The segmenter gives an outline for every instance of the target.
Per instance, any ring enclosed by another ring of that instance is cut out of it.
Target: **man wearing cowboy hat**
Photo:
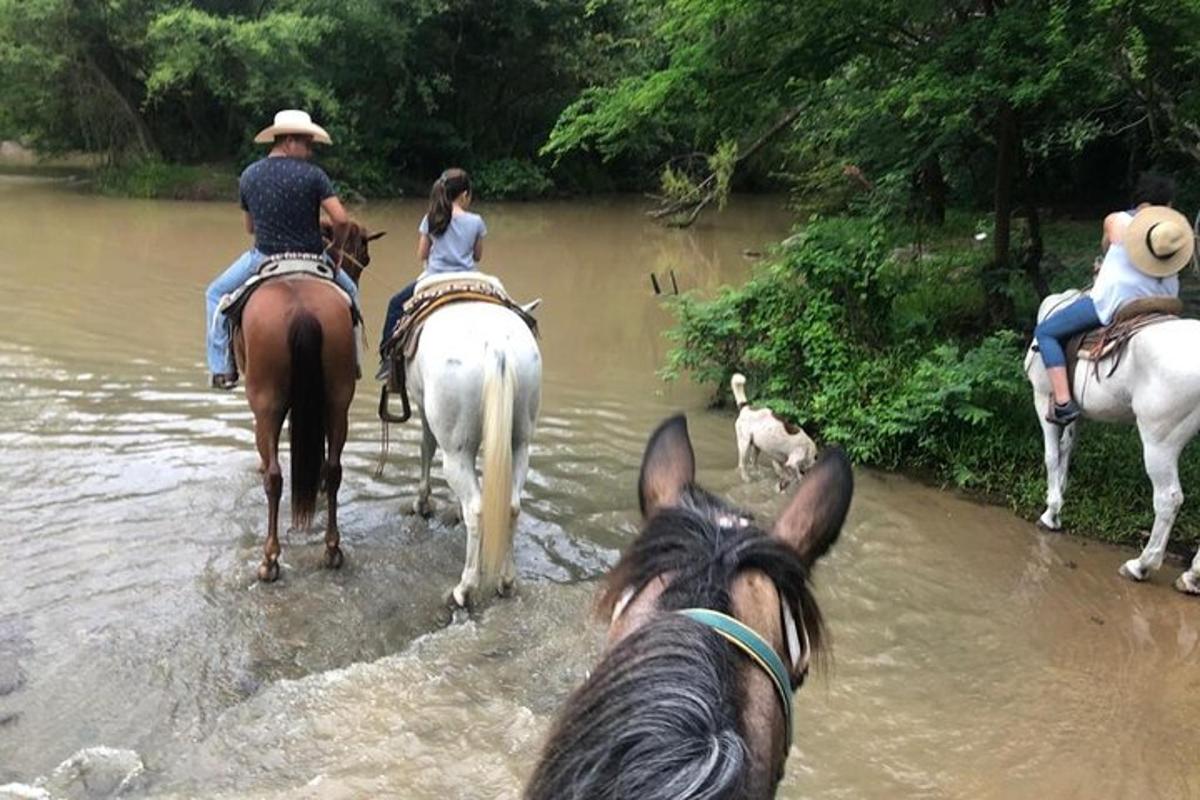
[[[239,177],[239,191],[246,232],[254,236],[254,244],[208,287],[206,294],[207,361],[213,387],[229,390],[236,386],[238,376],[230,350],[229,321],[216,311],[222,296],[234,291],[253,275],[265,257],[281,253],[302,253],[323,254],[324,248],[320,226],[320,211],[324,211],[334,226],[335,237],[344,236],[348,218],[328,176],[321,168],[311,163],[314,143],[332,144],[328,133],[312,121],[308,113],[298,110],[282,110],[275,115],[274,124],[257,133],[254,142],[273,144],[267,156],[249,165]],[[337,282],[357,303],[357,287],[345,273],[339,270],[336,275]]]
[[[1193,231],[1185,216],[1172,208],[1174,185],[1169,179],[1147,175],[1142,177],[1134,196],[1135,209],[1108,215],[1104,224],[1104,242],[1109,244],[1092,289],[1064,308],[1051,314],[1035,328],[1034,335],[1053,388],[1054,400],[1047,417],[1052,424],[1067,425],[1081,414],[1079,406],[1070,396],[1063,343],[1076,334],[1110,324],[1121,305],[1131,300],[1144,297],[1176,297],[1179,291],[1178,273],[1192,258],[1195,246]]]

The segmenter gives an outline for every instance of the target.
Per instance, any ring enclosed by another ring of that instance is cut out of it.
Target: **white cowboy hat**
[[[1183,214],[1167,206],[1151,206],[1142,209],[1135,214],[1127,229],[1122,242],[1133,265],[1141,272],[1152,277],[1161,278],[1175,275],[1191,260],[1195,247],[1195,239],[1191,225]]]
[[[253,140],[257,143],[272,143],[277,136],[286,135],[298,135],[311,136],[315,142],[328,145],[333,144],[326,130],[312,122],[310,115],[306,111],[291,109],[276,112],[274,119],[274,124],[260,131]]]

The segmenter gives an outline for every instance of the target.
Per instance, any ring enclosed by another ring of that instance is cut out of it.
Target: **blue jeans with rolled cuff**
[[[1093,300],[1084,295],[1065,307],[1052,313],[1035,327],[1034,334],[1044,365],[1048,368],[1067,366],[1063,345],[1074,335],[1102,327]]]

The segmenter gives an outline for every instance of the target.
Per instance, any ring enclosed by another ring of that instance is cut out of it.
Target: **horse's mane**
[[[645,800],[741,800],[748,797],[751,758],[740,727],[738,665],[733,648],[710,628],[681,616],[663,613],[629,635],[611,649],[581,688],[570,697],[526,792],[526,800],[612,800],[635,797]],[[750,523],[743,527],[718,525],[716,519],[746,519],[703,489],[688,487],[679,505],[657,513],[611,574],[601,610],[610,609],[627,586],[639,590],[656,577],[671,572],[674,577],[657,602],[663,612],[698,606],[730,613],[732,580],[739,571],[756,568],[770,577],[799,620],[803,618],[813,649],[819,647],[823,624],[808,586],[806,568],[793,550]]]

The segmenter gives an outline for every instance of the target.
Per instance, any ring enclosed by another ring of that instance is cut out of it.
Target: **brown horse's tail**
[[[323,331],[317,318],[302,310],[289,324],[288,341],[291,358],[290,419],[292,512],[294,526],[302,528],[309,524],[314,513],[320,486],[321,473],[325,455],[326,419],[326,397],[322,358]]]

